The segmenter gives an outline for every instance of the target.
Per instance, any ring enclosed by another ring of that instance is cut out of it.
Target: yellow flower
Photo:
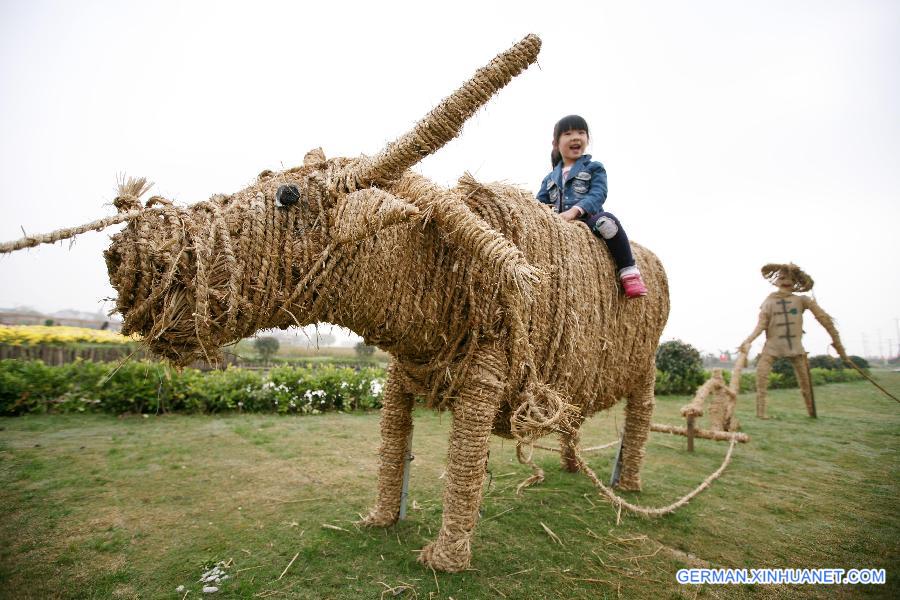
[[[124,344],[136,342],[140,340],[139,336],[124,336],[117,332],[77,327],[61,326],[12,326],[0,325],[0,343],[12,345],[28,345],[82,343]]]

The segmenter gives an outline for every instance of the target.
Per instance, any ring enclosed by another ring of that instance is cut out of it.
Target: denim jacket
[[[599,162],[591,161],[591,155],[585,154],[574,163],[569,171],[565,182],[561,181],[563,165],[562,161],[546,176],[536,197],[540,202],[552,205],[555,212],[563,212],[575,206],[579,207],[585,212],[583,218],[593,215],[601,211],[607,195],[607,176],[604,166]]]

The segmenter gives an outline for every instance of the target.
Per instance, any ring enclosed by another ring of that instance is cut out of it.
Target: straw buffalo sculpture
[[[199,358],[215,360],[220,347],[265,329],[328,322],[345,326],[392,355],[383,402],[377,501],[362,523],[383,528],[398,520],[404,458],[415,396],[424,397],[429,407],[452,410],[442,522],[438,537],[421,552],[420,562],[442,571],[458,571],[468,567],[487,463],[490,433],[526,442],[553,433],[560,435],[563,468],[578,470],[577,435],[583,419],[626,398],[620,489],[640,490],[640,472],[654,402],[655,352],[669,309],[667,280],[657,256],[635,243],[632,248],[651,293],[640,301],[627,301],[619,289],[609,250],[583,224],[563,222],[529,192],[509,185],[480,183],[466,173],[452,189],[442,188],[409,169],[458,135],[464,122],[495,93],[536,60],[541,40],[530,35],[481,69],[407,133],[373,157],[327,159],[319,148],[308,153],[301,166],[278,172],[264,171],[249,188],[182,208],[155,196],[143,207],[138,200],[147,187],[142,179],[122,183],[116,202],[118,217],[87,226],[94,229],[113,221],[129,221],[104,254],[126,333],[139,333],[153,352],[181,365]]]

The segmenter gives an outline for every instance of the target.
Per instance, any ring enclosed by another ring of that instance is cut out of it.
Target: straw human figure
[[[459,134],[464,122],[497,91],[536,60],[541,40],[528,36],[488,64],[401,137],[373,157],[327,159],[320,148],[307,153],[301,166],[277,172],[265,171],[246,189],[183,208],[157,197],[145,209],[138,200],[147,183],[139,179],[123,183],[115,203],[129,223],[105,253],[126,333],[139,332],[151,350],[181,365],[198,358],[216,360],[220,347],[265,329],[328,322],[347,327],[392,355],[383,401],[377,498],[363,525],[387,527],[398,519],[404,458],[416,395],[425,399],[429,407],[453,411],[448,448],[442,525],[436,539],[423,549],[418,560],[440,571],[459,571],[468,568],[487,464],[489,436],[493,433],[527,443],[549,434],[560,435],[564,466],[572,468],[579,427],[585,418],[626,398],[621,489],[637,490],[654,401],[655,352],[669,309],[667,281],[661,263],[650,251],[633,243],[633,252],[652,293],[640,302],[627,302],[617,285],[615,268],[608,250],[583,224],[568,224],[536,201],[531,193],[510,185],[480,183],[467,174],[448,190],[409,169]]]
[[[791,360],[798,383],[810,417],[816,418],[816,413],[807,354],[802,344],[803,324],[803,313],[808,310],[830,335],[834,347],[843,360],[848,360],[838,332],[830,315],[823,310],[812,297],[796,293],[810,291],[814,284],[814,280],[794,263],[764,265],[761,270],[763,276],[779,289],[769,295],[761,306],[757,326],[739,347],[740,352],[747,354],[752,343],[761,333],[766,332],[766,341],[758,360],[756,372],[757,404],[757,418],[767,419],[768,378],[776,358],[785,357]]]

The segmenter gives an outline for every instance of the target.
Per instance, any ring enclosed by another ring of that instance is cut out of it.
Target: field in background
[[[900,407],[866,382],[830,385],[816,389],[820,419],[808,419],[798,390],[772,391],[769,421],[756,420],[751,395],[740,396],[738,415],[752,442],[738,447],[733,463],[712,488],[674,515],[650,521],[623,513],[621,523],[584,476],[561,473],[552,454],[539,455],[548,480],[517,498],[513,489],[529,472],[515,461],[513,444],[494,438],[489,465],[492,481],[473,543],[473,569],[457,575],[433,574],[415,563],[416,552],[435,535],[439,525],[449,415],[416,411],[410,519],[390,529],[357,529],[353,524],[374,500],[378,439],[378,414],[329,414],[311,417],[245,416],[176,416],[115,418],[101,415],[33,416],[0,420],[0,598],[183,598],[175,589],[184,584],[189,598],[201,597],[198,579],[214,563],[225,560],[230,578],[222,583],[216,598],[706,598],[897,597],[900,549]],[[886,568],[887,586],[679,586],[674,572],[687,566]],[[685,453],[685,439],[652,433],[644,473],[644,493],[626,495],[641,504],[659,507],[688,492],[720,464],[726,446],[698,439],[695,454]],[[587,446],[612,440],[623,419],[620,409],[595,416],[585,427]],[[679,423],[684,397],[659,397],[655,422]],[[590,462],[602,477],[608,477],[612,449],[593,455]],[[900,391],[900,374],[878,373],[879,380],[896,396]],[[559,536],[556,543],[541,524]]]

